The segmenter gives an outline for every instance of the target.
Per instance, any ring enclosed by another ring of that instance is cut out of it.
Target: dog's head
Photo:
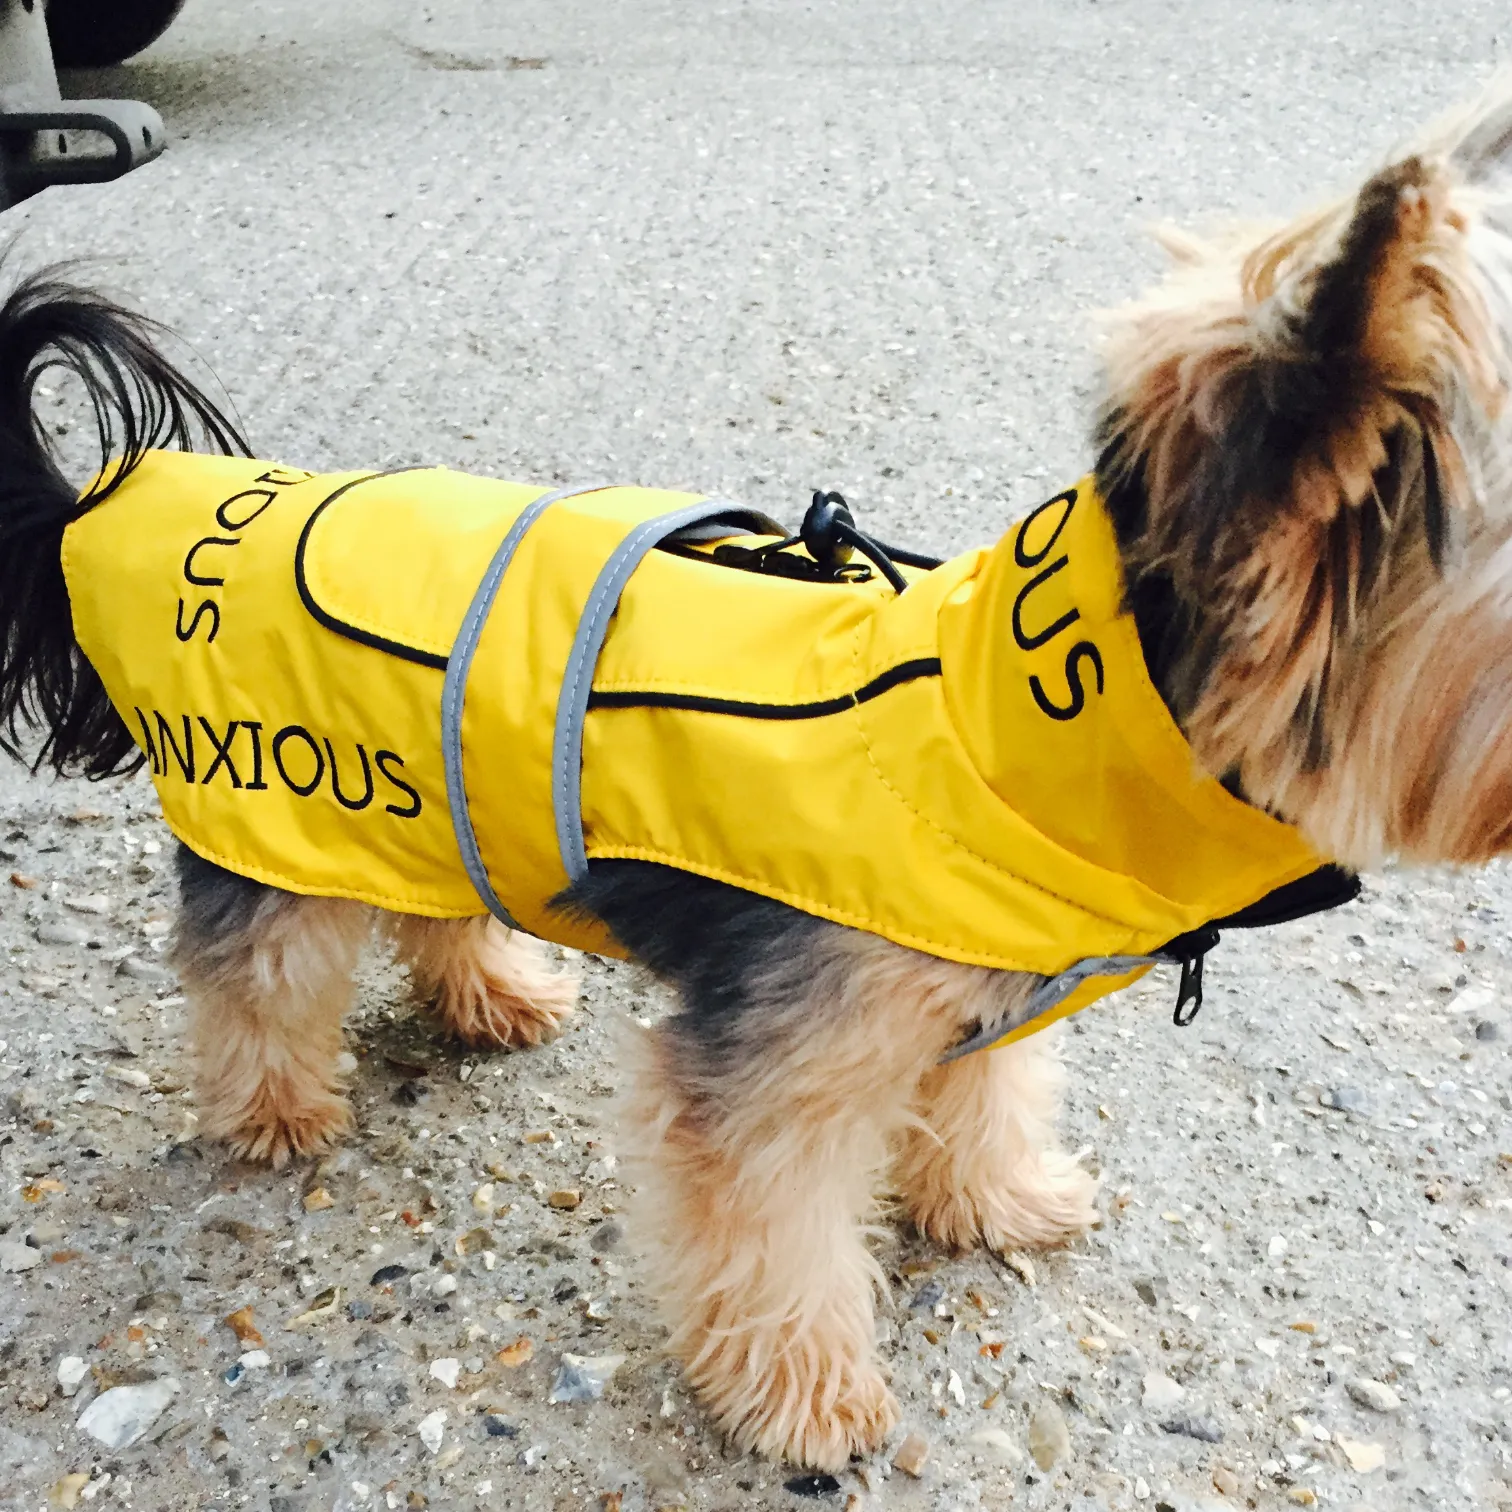
[[[1340,858],[1367,862],[1393,850],[1438,860],[1472,860],[1509,847],[1512,787],[1490,794],[1489,747],[1512,745],[1512,685],[1501,695],[1501,720],[1487,720],[1478,684],[1500,663],[1512,677],[1512,563],[1496,568],[1496,548],[1512,533],[1512,90],[1505,89],[1434,133],[1346,199],[1283,226],[1232,231],[1210,240],[1163,232],[1175,265],[1156,291],[1109,316],[1098,469],[1121,539],[1131,597],[1157,680],[1207,768],[1237,777],[1250,797],[1291,819]],[[1481,807],[1477,823],[1446,831],[1441,817],[1449,786]],[[1391,762],[1397,781],[1371,787],[1371,755]]]

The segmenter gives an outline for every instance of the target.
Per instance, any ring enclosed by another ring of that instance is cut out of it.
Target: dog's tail
[[[136,769],[142,759],[96,673],[77,646],[61,562],[65,526],[109,496],[152,448],[167,446],[249,454],[234,422],[156,349],[165,328],[71,281],[69,268],[51,268],[26,277],[0,305],[0,751],[59,772],[99,778]],[[78,376],[92,408],[99,448],[99,471],[82,498],[61,471],[53,440],[34,411],[34,391],[44,375],[57,368]]]

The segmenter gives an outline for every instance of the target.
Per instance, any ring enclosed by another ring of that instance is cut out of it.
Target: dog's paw
[[[491,922],[483,932],[471,936],[464,948],[453,947],[437,962],[440,968],[433,979],[434,997],[430,1006],[453,1036],[475,1048],[533,1047],[555,1038],[572,1012],[578,992],[578,980],[572,973],[556,970],[545,957],[538,942]]]
[[[836,1403],[827,1407],[816,1403],[795,1426],[779,1453],[794,1464],[832,1472],[843,1469],[854,1455],[866,1456],[880,1449],[899,1416],[896,1401],[880,1374],[855,1379]]]
[[[526,990],[481,971],[468,982],[439,996],[435,1006],[452,1034],[463,1043],[474,1048],[531,1048],[555,1039],[574,1010],[578,989],[577,979],[567,974],[543,976]]]
[[[320,1154],[341,1140],[351,1127],[352,1115],[346,1100],[334,1092],[312,1098],[296,1107],[278,1103],[272,1097],[261,1099],[233,1121],[201,1116],[201,1133],[224,1140],[236,1158],[281,1169],[294,1159]]]
[[[838,1383],[801,1382],[778,1369],[765,1380],[745,1380],[735,1383],[715,1413],[740,1449],[819,1471],[841,1471],[854,1455],[867,1455],[879,1449],[898,1419],[897,1404],[879,1371],[845,1365]]]
[[[1099,1218],[1095,1202],[1099,1181],[1072,1157],[1052,1150],[1017,1165],[1010,1179],[993,1184],[980,1183],[965,1191],[937,1190],[914,1195],[911,1205],[915,1222],[923,1233],[945,1247],[962,1251],[982,1244],[999,1253],[1022,1247],[1050,1246],[1068,1241],[1094,1225]]]

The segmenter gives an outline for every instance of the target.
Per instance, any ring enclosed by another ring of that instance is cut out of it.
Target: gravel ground
[[[0,801],[0,1343],[0,1503],[6,1507],[611,1509],[880,1508],[1512,1508],[1512,1163],[1507,874],[1373,876],[1359,905],[1222,949],[1196,1027],[1169,1027],[1169,983],[1133,991],[1070,1027],[1068,1136],[1105,1175],[1103,1225],[1070,1251],[1012,1262],[937,1254],[901,1230],[884,1247],[896,1303],[880,1324],[904,1419],[887,1452],[831,1484],[730,1455],[706,1428],[660,1349],[619,1219],[612,1116],[615,1022],[662,1006],[629,971],[586,960],[583,1010],[559,1043],[533,1054],[466,1057],[435,1039],[392,963],[373,959],[350,1030],[359,1132],[328,1162],[275,1177],[195,1141],[180,1047],[181,998],[159,960],[171,919],[167,840],[146,783],[53,785],[8,773]],[[841,487],[882,535],[947,548],[978,540],[1084,467],[1090,309],[1128,294],[1155,265],[1136,233],[1143,218],[1294,207],[1299,191],[1335,187],[1493,66],[1506,11],[1487,2],[1058,0],[707,5],[365,0],[192,0],[176,27],[130,68],[72,81],[74,94],[134,94],[159,106],[176,138],[162,161],[114,187],[51,193],[11,214],[22,266],[67,253],[108,255],[113,283],[173,325],[226,382],[261,453],[313,468],[433,461],[516,477],[622,478],[730,491],[790,519],[813,486]],[[151,1425],[117,1450],[84,1431],[124,1399]],[[892,1464],[909,1433],[929,1444],[917,1476]]]

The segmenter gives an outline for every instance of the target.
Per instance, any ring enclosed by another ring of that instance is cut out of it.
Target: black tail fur
[[[67,524],[107,498],[150,449],[169,447],[250,454],[237,426],[199,388],[171,365],[153,344],[165,328],[69,280],[67,268],[50,268],[26,277],[0,305],[0,749],[17,758],[32,747],[32,768],[100,778],[137,769],[143,759],[76,643],[60,555]],[[99,442],[101,473],[82,497],[66,482],[53,443],[34,412],[33,391],[44,374],[60,366],[81,379],[92,407]],[[43,734],[39,750],[28,736]]]

